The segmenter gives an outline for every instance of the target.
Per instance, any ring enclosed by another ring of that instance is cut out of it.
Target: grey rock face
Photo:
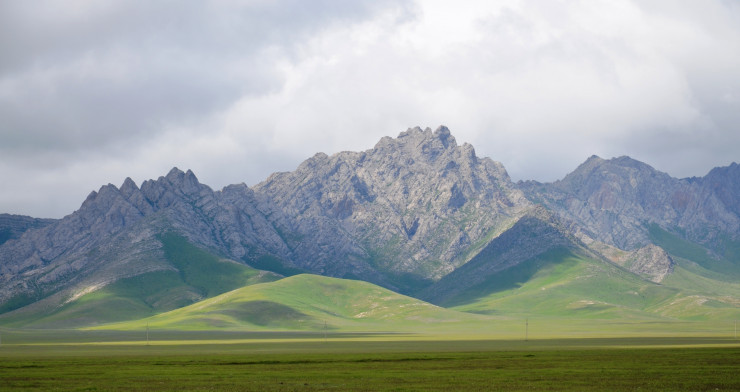
[[[1,245],[9,240],[18,238],[26,231],[30,229],[35,229],[42,228],[56,221],[53,219],[47,219],[35,218],[27,216],[6,214],[0,214],[0,245]]]
[[[479,159],[470,144],[459,146],[445,126],[434,131],[417,127],[403,132],[395,139],[388,137],[381,139],[373,149],[362,152],[344,152],[333,155],[318,154],[303,163],[293,172],[275,174],[253,189],[269,214],[282,214],[295,241],[288,241],[297,265],[312,271],[334,276],[356,276],[367,278],[370,271],[375,271],[370,280],[397,289],[407,289],[400,280],[407,276],[428,280],[437,280],[465,262],[472,248],[483,246],[482,241],[501,231],[504,225],[531,205],[513,185],[502,165],[489,159]]]
[[[245,184],[231,185],[220,191],[214,191],[207,186],[200,183],[191,171],[183,172],[175,168],[167,176],[144,182],[140,190],[144,199],[158,211],[158,218],[165,220],[170,227],[186,236],[193,243],[216,251],[238,260],[248,260],[266,254],[275,255],[279,257],[287,255],[288,250],[273,226],[257,208],[257,202],[252,191]]]
[[[658,283],[660,282],[673,271],[675,264],[668,254],[661,248],[651,244],[631,252],[625,261],[624,265],[631,271],[639,275],[647,277],[651,281]]]
[[[717,200],[724,210],[732,213],[736,216],[740,216],[740,165],[733,163],[731,165],[712,169],[707,175],[698,181],[708,194],[713,196],[712,201]]]
[[[658,283],[662,282],[662,280],[674,271],[675,263],[665,250],[656,245],[652,244],[630,251],[626,251],[595,240],[580,233],[579,239],[592,250],[601,255],[608,260],[624,268],[633,273],[653,282]]]
[[[183,172],[175,168],[167,176],[144,182],[140,190],[131,179],[126,179],[120,189],[111,184],[102,187],[88,196],[78,211],[40,229],[27,231],[20,239],[8,241],[0,247],[0,303],[18,294],[41,298],[64,289],[73,297],[75,292],[91,287],[101,287],[115,280],[157,270],[173,269],[165,262],[158,235],[168,230],[175,230],[186,236],[193,243],[237,259],[248,259],[264,254],[282,255],[288,252],[273,228],[256,208],[256,202],[251,191],[245,185],[233,185],[217,193],[200,183],[191,171]]]
[[[675,179],[645,164],[627,157],[623,157],[606,160],[593,156],[562,180],[549,184],[532,182],[520,183],[521,188],[530,199],[545,206],[578,225],[589,236],[605,243],[627,250],[634,250],[650,243],[646,224],[655,223],[670,231],[682,230],[690,240],[711,245],[724,234],[737,238],[740,231],[740,217],[738,210],[737,182],[740,177],[736,163],[727,168],[716,169],[704,179]]]
[[[120,234],[124,228],[132,226],[144,216],[147,210],[143,211],[132,202],[134,195],[125,195],[117,188],[110,184],[90,194],[79,210],[58,221],[37,230],[28,230],[20,239],[7,242],[0,249],[0,299],[6,299],[21,292],[41,297],[82,280],[98,265],[135,256],[139,253],[131,249],[137,245],[126,241],[126,254],[107,254],[104,249],[116,242],[116,236]],[[103,260],[104,256],[113,257],[113,260]]]

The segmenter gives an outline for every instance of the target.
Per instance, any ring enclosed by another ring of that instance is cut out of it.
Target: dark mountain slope
[[[48,225],[54,222],[54,219],[47,219],[35,218],[27,216],[6,214],[0,214],[0,245],[1,245],[11,239],[17,239],[26,231],[30,229],[37,229]]]
[[[433,303],[444,304],[452,302],[463,293],[481,285],[488,286],[481,289],[487,291],[496,291],[506,289],[514,282],[502,282],[494,278],[509,269],[545,254],[555,251],[566,251],[588,253],[580,241],[571,234],[567,230],[557,219],[545,210],[541,208],[532,210],[518,220],[513,226],[491,241],[474,257],[468,262],[421,292],[418,297]]]

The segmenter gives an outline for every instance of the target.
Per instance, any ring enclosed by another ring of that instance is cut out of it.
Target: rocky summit
[[[253,188],[267,215],[280,217],[280,228],[288,234],[283,237],[291,250],[290,261],[299,268],[327,275],[369,280],[401,291],[407,291],[424,282],[437,280],[469,260],[483,245],[532,205],[514,185],[502,165],[487,158],[478,158],[470,144],[459,145],[445,126],[435,130],[414,128],[402,133],[396,138],[385,137],[372,149],[362,152],[344,152],[333,155],[318,154],[304,162],[295,172],[275,174]]]
[[[525,182],[513,183],[501,163],[476,155],[473,145],[459,144],[444,125],[435,130],[411,128],[394,138],[384,137],[372,148],[362,152],[319,153],[301,163],[295,171],[274,174],[252,188],[240,183],[216,191],[201,183],[193,172],[174,168],[165,176],[137,185],[128,177],[120,187],[109,184],[90,194],[78,210],[58,221],[0,215],[1,242],[0,247],[0,313],[33,306],[50,310],[119,281],[159,271],[178,271],[184,267],[172,261],[164,246],[170,234],[215,257],[284,276],[305,272],[367,281],[401,292],[440,302],[517,265],[560,249],[594,259],[657,284],[673,273],[677,260],[688,260],[706,270],[740,277],[740,165],[716,168],[703,178],[677,179],[625,156],[608,160],[593,156],[561,180],[551,183]]]
[[[529,199],[537,201],[566,219],[575,222],[591,237],[623,249],[633,249],[650,243],[649,233],[644,228],[646,224],[654,223],[670,231],[679,232],[688,239],[714,247],[719,247],[723,236],[736,238],[740,231],[739,198],[736,185],[740,180],[740,171],[737,164],[712,170],[705,178],[676,179],[645,164],[627,157],[622,157],[606,160],[593,156],[564,178],[549,185],[529,182],[519,184]]]

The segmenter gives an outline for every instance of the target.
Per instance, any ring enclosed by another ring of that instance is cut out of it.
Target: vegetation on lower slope
[[[305,274],[285,278],[278,281],[244,287],[186,307],[141,320],[107,325],[102,327],[108,329],[140,329],[146,325],[161,329],[213,329],[220,328],[243,329],[277,329],[312,330],[335,329],[375,329],[400,330],[427,325],[481,320],[480,316],[444,309],[413,298],[401,295],[367,282],[333,278]]]
[[[713,252],[706,248],[700,245],[682,238],[663,229],[656,224],[651,224],[648,228],[651,240],[664,249],[672,256],[681,258],[692,263],[684,263],[684,267],[693,269],[701,274],[706,274],[710,271],[713,272],[712,277],[717,280],[723,280],[733,282],[737,282],[740,277],[740,244],[734,241],[727,239],[723,240],[723,249],[721,253]]]
[[[740,284],[714,279],[692,271],[693,270],[683,267],[687,265],[694,267],[693,263],[686,260],[674,257],[678,264],[673,273],[662,282],[665,286],[680,289],[680,294],[668,301],[645,309],[651,312],[665,317],[678,318],[686,320],[716,321],[740,319]]]
[[[98,327],[108,329],[142,329],[149,325],[154,329],[205,330],[255,330],[416,331],[428,329],[464,331],[518,330],[518,320],[531,317],[560,323],[561,329],[585,320],[599,320],[600,326],[611,323],[724,322],[740,318],[740,285],[697,263],[675,256],[676,270],[660,284],[653,283],[608,262],[593,258],[573,248],[563,247],[553,249],[488,277],[485,281],[464,290],[440,303],[443,308],[361,281],[331,278],[314,275],[297,275],[278,280],[277,275],[256,270],[235,262],[221,259],[193,245],[177,234],[170,233],[160,236],[166,260],[173,266],[171,270],[151,272],[123,279],[81,296],[50,312],[15,312],[1,317],[0,323],[8,327],[43,328]]]
[[[685,261],[679,261],[674,273],[660,285],[649,281],[606,261],[591,258],[570,248],[557,248],[501,272],[447,300],[440,305],[453,308],[444,309],[413,298],[401,295],[366,282],[309,275],[298,275],[272,282],[244,287],[186,307],[145,319],[103,326],[108,329],[142,329],[147,325],[159,329],[319,330],[420,330],[431,328],[474,331],[507,328],[511,321],[530,317],[555,320],[564,326],[578,320],[600,320],[604,323],[665,323],[691,321],[712,321],[723,322],[740,318],[740,287],[734,283],[718,281],[682,267]]]
[[[95,325],[110,322],[137,319],[186,306],[198,301],[247,285],[279,279],[277,275],[266,273],[232,261],[223,259],[194,246],[181,236],[174,233],[165,233],[160,237],[165,257],[174,269],[150,272],[118,280],[112,283],[74,299],[49,312],[27,311],[22,310],[4,316],[0,321],[3,325],[39,328],[62,328]]]
[[[740,287],[736,284],[719,282],[692,272],[679,266],[671,277],[661,284],[650,282],[611,264],[583,256],[564,249],[558,249],[506,270],[443,304],[460,311],[515,317],[543,317],[564,318],[638,320],[678,319],[685,320],[732,320],[740,317]]]
[[[664,299],[675,293],[659,293],[654,290],[655,285],[641,279],[602,261],[592,260],[566,249],[556,249],[509,269],[480,285],[453,299],[457,310],[489,314],[502,314],[558,317],[605,318],[633,318],[637,316],[643,316],[640,311],[646,301],[652,301],[656,294],[662,294],[659,299]]]

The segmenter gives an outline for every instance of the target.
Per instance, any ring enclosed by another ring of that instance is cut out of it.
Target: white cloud
[[[104,2],[72,5],[62,15],[51,11],[38,14],[22,2],[5,2],[0,11],[0,60],[1,178],[17,185],[0,193],[0,210],[57,217],[80,205],[79,194],[131,175],[137,182],[164,174],[172,166],[193,169],[202,181],[217,188],[235,182],[254,184],[276,170],[290,170],[317,151],[363,150],[372,147],[379,138],[415,126],[449,125],[459,142],[472,142],[479,154],[503,162],[515,179],[553,180],[563,176],[592,153],[604,156],[631,155],[675,176],[702,175],[711,168],[737,159],[740,131],[740,6],[724,1],[465,1],[459,2],[421,1],[413,5],[389,3],[306,2],[289,0],[273,3],[157,3]],[[20,196],[31,193],[59,195],[53,208],[50,203]]]

